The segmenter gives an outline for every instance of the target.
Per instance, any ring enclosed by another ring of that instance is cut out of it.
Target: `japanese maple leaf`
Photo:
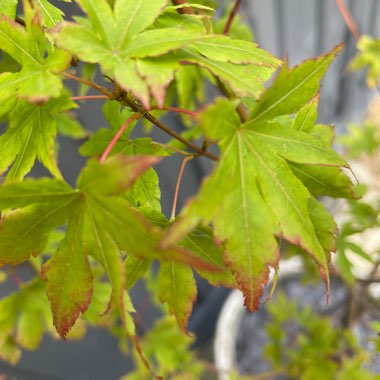
[[[145,107],[149,107],[151,92],[155,96],[159,104],[163,103],[163,90],[169,82],[178,63],[176,59],[160,60],[156,62],[142,59],[161,55],[187,44],[197,36],[192,32],[181,27],[156,29],[148,29],[165,7],[167,0],[116,0],[113,8],[104,0],[77,0],[84,12],[88,15],[88,19],[77,18],[77,23],[63,23],[56,36],[57,43],[86,62],[99,63],[104,73],[113,78],[126,90],[130,91],[142,102]],[[162,78],[156,86],[152,83],[150,89],[144,78],[151,78],[152,81]]]
[[[21,183],[11,183],[0,186],[0,210],[7,210],[1,221],[0,230],[0,265],[15,265],[26,260],[32,255],[39,255],[45,248],[50,234],[55,228],[66,225],[66,233],[56,252],[42,267],[42,274],[47,283],[47,292],[51,305],[54,324],[59,334],[64,337],[80,315],[87,310],[92,296],[92,272],[87,259],[88,254],[92,256],[103,266],[113,288],[112,305],[118,305],[123,311],[125,279],[121,250],[131,255],[143,258],[177,260],[185,264],[198,265],[205,269],[213,267],[181,248],[160,249],[161,231],[149,223],[122,197],[118,196],[131,186],[140,175],[159,159],[150,156],[126,158],[122,156],[115,156],[103,163],[91,159],[77,180],[77,189],[73,189],[63,181],[56,179],[28,179]]]
[[[188,320],[197,296],[197,288],[192,268],[177,261],[173,260],[160,260],[159,279],[159,299],[168,306],[169,313],[174,315],[181,329],[187,333]],[[201,266],[193,269],[213,286],[222,286],[233,288],[237,286],[234,275],[231,270],[227,267],[223,261],[224,246],[216,243],[210,228],[206,227],[199,227],[187,235],[178,245],[181,246],[203,261],[217,267],[217,271],[202,270]],[[131,287],[141,278],[151,265],[152,260],[148,257],[143,259],[132,256],[128,256],[125,262],[125,266],[127,282],[127,288]],[[171,224],[162,214],[156,211],[149,212],[149,220],[163,227],[167,227]]]
[[[148,109],[151,95],[155,98],[159,106],[163,105],[166,88],[174,76],[174,71],[179,69],[181,61],[191,62],[207,68],[216,76],[225,81],[240,94],[255,95],[262,89],[262,85],[281,61],[259,48],[254,43],[232,39],[226,36],[208,34],[202,22],[196,29],[191,28],[192,22],[178,21],[177,14],[165,13],[165,22],[157,20],[163,12],[168,0],[116,0],[112,8],[105,0],[77,0],[89,19],[76,18],[77,23],[64,23],[53,32],[59,46],[67,50],[85,62],[99,63],[104,73],[117,81],[120,86],[134,95]],[[188,49],[181,49],[191,45]]]
[[[57,98],[61,95],[63,88],[62,80],[59,75],[70,64],[70,55],[65,51],[53,47],[45,36],[40,25],[36,22],[38,11],[28,6],[25,11],[26,17],[26,27],[20,25],[5,15],[0,15],[0,49],[10,55],[21,67],[18,72],[6,72],[0,74],[0,99],[5,109],[11,109],[12,105],[16,97],[23,98],[32,103],[45,103],[51,98]]]
[[[212,223],[215,235],[227,245],[224,260],[231,268],[244,295],[247,308],[251,311],[257,309],[264,285],[268,282],[270,266],[277,268],[279,257],[279,237],[301,247],[313,257],[329,287],[328,274],[329,251],[334,249],[335,223],[323,207],[313,197],[308,189],[292,171],[290,164],[299,164],[318,167],[322,171],[331,167],[347,166],[345,160],[324,142],[307,131],[298,130],[280,122],[276,117],[293,114],[298,111],[315,96],[319,89],[319,83],[329,64],[338,52],[339,48],[314,60],[309,60],[290,70],[285,65],[271,86],[261,96],[252,110],[250,119],[243,124],[230,101],[220,99],[212,106],[205,110],[200,119],[201,125],[209,138],[217,141],[221,151],[220,161],[214,171],[204,182],[197,196],[185,208],[178,221],[172,225],[163,244],[167,246],[179,240],[199,222]]]
[[[60,178],[61,174],[57,164],[57,147],[55,143],[55,139],[57,134],[57,116],[62,115],[62,113],[76,105],[65,95],[57,99],[52,99],[43,104],[31,104],[23,100],[16,100],[10,113],[10,122],[8,128],[4,133],[0,135],[0,173],[5,173],[8,169],[7,180],[21,180],[33,168],[36,158],[56,177]]]

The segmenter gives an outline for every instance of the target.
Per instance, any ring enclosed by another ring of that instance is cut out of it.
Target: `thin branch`
[[[104,95],[89,95],[85,96],[75,96],[71,97],[71,100],[75,101],[88,100],[98,100],[109,99],[109,97]]]
[[[144,114],[144,118],[148,120],[160,129],[179,141],[193,150],[198,153],[198,155],[207,157],[212,160],[214,161],[218,161],[218,157],[207,151],[201,148],[187,140],[180,135],[173,131],[169,128],[163,124],[152,115],[149,113]]]
[[[236,0],[235,4],[230,14],[227,22],[224,28],[223,34],[225,35],[229,35],[228,34],[232,25],[233,21],[237,14],[239,10],[242,0]]]
[[[114,99],[114,95],[110,92],[104,87],[100,86],[93,82],[89,80],[84,79],[72,74],[68,73],[69,72],[64,72],[63,74],[66,78],[71,79],[84,84],[98,91],[107,97],[111,99]]]
[[[150,122],[163,131],[193,150],[199,155],[207,157],[214,161],[218,161],[218,157],[209,152],[204,150],[196,145],[187,140],[180,135],[175,132],[162,123],[151,114],[145,110],[140,107],[127,97],[123,97],[121,100],[132,109],[136,112],[140,112],[146,120],[150,121]]]
[[[172,112],[185,114],[194,117],[198,114],[196,113],[198,112],[176,107],[169,107],[171,106],[165,107],[160,107],[152,106],[151,109],[154,110],[162,110]]]
[[[201,156],[204,156],[214,161],[218,161],[218,157],[206,151],[194,144],[184,138],[166,126],[158,120],[151,114],[126,96],[116,96],[110,92],[104,87],[100,86],[93,82],[76,76],[72,74],[66,72],[62,74],[68,78],[77,81],[97,90],[109,98],[116,100],[123,103],[128,106],[137,113],[139,113],[146,119],[163,131],[179,141],[193,150]]]
[[[184,7],[179,9],[179,12],[183,14],[193,14],[193,11],[191,7]],[[173,4],[176,5],[182,5],[187,3],[189,1],[185,0],[173,0]]]
[[[340,12],[342,15],[348,28],[352,34],[355,40],[358,41],[360,37],[360,33],[358,29],[357,25],[354,19],[346,5],[344,1],[345,0],[336,0],[337,7],[339,8]]]
[[[185,156],[194,156],[193,154],[178,148],[162,143],[155,141],[154,144],[161,146],[166,149],[170,150],[174,150],[173,151],[181,154]]]
[[[188,161],[189,161],[195,157],[193,156],[189,156],[184,158],[180,169],[176,185],[175,193],[174,196],[172,209],[170,221],[173,221],[175,218],[177,204],[179,192],[179,190],[183,175],[185,167]]]
[[[141,117],[141,113],[137,112],[129,118],[126,121],[113,138],[105,150],[100,159],[101,162],[104,162],[117,142],[124,132],[133,121]]]

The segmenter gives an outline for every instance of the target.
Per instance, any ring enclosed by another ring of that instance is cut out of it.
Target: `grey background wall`
[[[348,121],[358,121],[362,119],[369,100],[374,94],[366,89],[363,74],[349,74],[345,69],[348,62],[355,53],[355,44],[342,19],[334,0],[244,0],[242,4],[242,16],[254,29],[257,42],[264,48],[281,57],[287,56],[291,65],[326,51],[341,42],[346,42],[346,48],[332,67],[323,84],[321,97],[320,118],[322,122],[337,123],[339,134],[343,131]],[[13,368],[0,361],[0,373],[9,374],[9,379],[26,380],[115,380],[131,367],[131,362],[119,353],[116,342],[106,331],[92,330],[82,342],[75,343],[59,342],[46,338],[38,352],[25,352],[19,364]],[[200,342],[204,342],[211,336],[218,311],[226,293],[225,289],[212,289],[200,281],[200,295],[198,304],[189,326],[200,335]],[[348,4],[358,23],[361,32],[376,35],[380,35],[380,0],[348,0]],[[79,156],[78,149],[82,142],[60,138],[60,166],[66,179],[73,184],[80,169],[84,163],[84,159]],[[170,159],[159,165],[158,170],[161,179],[164,210],[167,214],[171,206],[175,182],[180,164],[180,160]],[[198,188],[201,177],[212,168],[207,160],[200,159],[191,162],[187,167],[180,192],[180,204]],[[78,112],[78,117],[88,129],[95,130],[106,126],[99,102],[86,102]],[[138,310],[146,296],[141,286],[134,290],[134,299]],[[74,4],[51,1],[71,13],[78,13],[78,7]],[[174,129],[181,130],[180,120],[174,116],[166,120]],[[42,167],[37,167],[34,171],[34,175],[39,176],[47,174]],[[154,316],[154,312],[145,312],[144,316],[150,324]],[[0,295],[6,294],[11,289],[1,286]],[[164,135],[154,130],[155,138],[166,139]],[[220,1],[224,6],[231,2],[227,1]]]

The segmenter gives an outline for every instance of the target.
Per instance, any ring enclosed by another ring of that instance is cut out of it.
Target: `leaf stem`
[[[105,95],[89,95],[85,96],[75,96],[71,97],[71,100],[75,101],[88,100],[96,100],[109,99],[109,97]]]
[[[220,91],[225,97],[229,99],[233,99],[233,95],[219,78],[215,76],[217,86]],[[240,103],[236,108],[236,110],[239,115],[241,122],[245,122],[247,120],[248,116],[247,111],[243,104]]]
[[[226,24],[224,28],[223,34],[225,35],[229,35],[228,34],[232,25],[233,21],[239,10],[242,0],[236,0],[235,4],[229,15],[229,17]]]
[[[344,0],[336,0],[337,7],[339,8],[340,12],[342,15],[348,28],[356,41],[358,41],[360,37],[360,34],[356,23],[345,3]]]
[[[124,132],[133,121],[136,120],[142,116],[141,113],[137,112],[129,118],[126,121],[113,138],[105,150],[100,159],[101,162],[104,162],[119,139]]]
[[[151,374],[155,380],[163,380],[163,377],[156,375],[150,365],[142,349],[141,344],[137,336],[131,336],[134,347],[136,350],[138,354],[144,365]]]
[[[180,169],[176,185],[175,192],[174,196],[172,209],[170,221],[173,221],[175,218],[176,211],[178,198],[180,185],[181,183],[185,167],[188,161],[189,161],[195,157],[193,156],[189,156],[184,158]]]

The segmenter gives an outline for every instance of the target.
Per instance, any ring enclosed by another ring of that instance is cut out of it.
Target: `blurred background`
[[[375,93],[368,90],[363,73],[348,72],[347,64],[356,53],[355,41],[347,27],[338,9],[334,0],[242,0],[240,14],[243,20],[250,25],[260,46],[281,58],[287,58],[291,66],[311,57],[324,53],[340,43],[345,43],[344,50],[332,66],[323,82],[321,93],[320,114],[320,122],[337,125],[337,134],[343,133],[348,122],[358,122],[363,119],[368,105]],[[132,365],[129,359],[120,353],[116,340],[105,330],[90,330],[82,342],[70,342],[56,341],[46,337],[37,352],[24,352],[21,361],[14,368],[0,361],[0,379],[5,379],[32,380],[114,380],[125,374]],[[228,293],[224,288],[212,288],[199,279],[199,296],[190,320],[190,330],[197,335],[196,346],[211,359],[210,347],[218,314]],[[348,0],[346,3],[357,23],[360,32],[374,36],[380,35],[380,0]],[[69,183],[74,184],[78,173],[86,160],[77,153],[82,142],[61,137],[59,141],[60,147],[60,167],[65,178]],[[168,215],[171,207],[177,175],[181,163],[180,159],[170,158],[162,162],[157,168],[161,182],[166,185],[161,187],[164,212]],[[202,177],[211,170],[210,163],[200,157],[188,164],[184,175],[179,198],[179,208],[190,195],[195,193]],[[95,131],[107,125],[103,116],[100,102],[83,102],[77,112],[78,118],[88,130]],[[142,284],[138,284],[132,292],[135,307],[141,316],[142,324],[149,326],[158,313],[151,306],[147,295]],[[50,1],[71,16],[81,13],[78,6],[74,3]],[[164,121],[178,132],[182,129],[180,117],[170,116]],[[34,177],[47,174],[42,167],[36,167],[33,172]],[[167,137],[153,129],[154,139],[164,141]],[[220,1],[221,13],[234,1]],[[8,293],[13,289],[0,286],[0,296]],[[71,87],[76,94],[77,88]]]

